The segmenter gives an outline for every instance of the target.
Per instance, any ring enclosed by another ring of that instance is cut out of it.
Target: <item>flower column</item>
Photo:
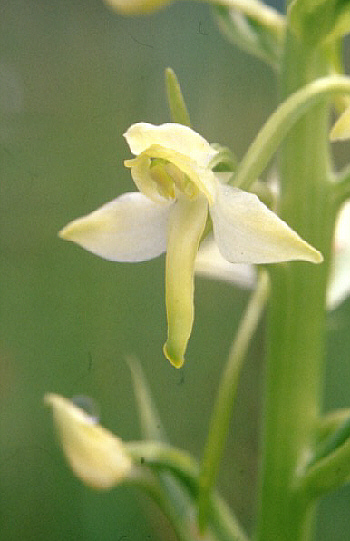
[[[293,128],[282,147],[279,164],[279,174],[281,185],[280,216],[296,229],[300,235],[319,249],[324,256],[324,264],[317,266],[294,262],[274,267],[271,272],[271,299],[270,303],[266,394],[265,398],[263,458],[262,468],[260,509],[257,538],[261,541],[297,541],[311,538],[313,527],[313,505],[297,489],[298,474],[314,449],[315,424],[319,413],[324,343],[324,317],[325,295],[335,214],[330,195],[330,174],[328,140],[328,106],[326,101],[312,108]],[[290,32],[287,38],[281,81],[281,99],[285,98],[303,86],[326,73],[322,47],[306,45],[302,38],[297,38]]]

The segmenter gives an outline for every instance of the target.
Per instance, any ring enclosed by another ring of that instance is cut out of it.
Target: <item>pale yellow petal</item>
[[[139,192],[126,193],[89,214],[70,223],[61,230],[59,234],[61,238],[75,242],[87,250],[108,260],[126,262],[135,262],[148,260],[157,257],[166,250],[166,235],[169,213],[171,205],[164,198],[162,203],[155,203]]]
[[[132,125],[124,135],[133,154],[138,155],[146,150],[153,145],[158,145],[169,151],[186,156],[203,168],[206,168],[217,152],[202,136],[188,127],[177,123],[166,123],[159,126],[147,123],[138,123]]]
[[[274,213],[267,208],[255,195],[227,185],[223,185],[218,182],[215,204],[210,207],[210,212],[213,223],[214,238],[223,257],[233,263],[270,263],[294,260],[304,260],[319,264],[323,259],[322,254],[304,240]]]

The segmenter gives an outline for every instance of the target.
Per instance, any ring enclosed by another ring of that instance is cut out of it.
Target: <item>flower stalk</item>
[[[257,536],[258,541],[306,541],[312,538],[314,518],[314,507],[305,494],[295,491],[293,487],[299,470],[315,450],[315,429],[320,409],[322,387],[326,289],[329,270],[335,215],[335,210],[331,195],[330,164],[328,141],[328,103],[326,99],[313,108],[295,124],[282,147],[279,163],[279,176],[281,183],[280,215],[295,227],[298,232],[321,251],[324,257],[324,263],[318,267],[289,263],[283,266],[274,266],[271,273],[271,295],[270,300],[263,444],[263,456],[261,478],[260,509]],[[289,33],[286,45],[283,71],[281,77],[281,93],[284,98],[315,79],[325,74],[326,66],[323,48],[305,49],[305,45]]]
[[[143,465],[148,466],[156,471],[165,471],[173,473],[177,479],[180,479],[188,491],[191,497],[196,501],[199,489],[198,480],[199,467],[197,463],[188,453],[159,442],[136,442],[127,444],[128,452],[134,461],[138,462],[142,460]],[[249,541],[246,535],[243,531],[236,518],[228,508],[226,504],[218,494],[214,492],[210,497],[208,508],[210,528],[214,534],[214,538],[223,541]],[[198,539],[206,539],[205,535],[198,533]]]

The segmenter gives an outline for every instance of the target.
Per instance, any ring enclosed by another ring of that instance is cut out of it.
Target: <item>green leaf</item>
[[[135,442],[126,444],[127,451],[135,462],[139,462],[142,457],[143,462],[156,473],[166,475],[174,481],[181,482],[181,486],[187,487],[189,497],[187,501],[187,506],[178,507],[178,512],[182,512],[184,516],[189,515],[189,523],[191,524],[192,536],[191,541],[197,541],[207,539],[207,537],[202,535],[196,530],[196,526],[193,522],[193,518],[196,518],[194,509],[192,510],[194,514],[188,513],[192,504],[196,499],[198,495],[198,474],[199,470],[198,463],[186,452],[172,446],[158,442]],[[218,494],[215,493],[211,495],[209,506],[209,514],[210,522],[209,527],[210,535],[208,538],[219,541],[248,541],[247,537],[243,531],[235,516],[231,513],[226,504]]]
[[[244,190],[249,190],[251,186],[261,174],[288,132],[298,119],[312,107],[326,97],[338,94],[350,94],[350,77],[335,75],[318,79],[306,85],[290,96],[283,102],[269,118],[261,129],[240,163],[235,174],[234,185]]]
[[[268,16],[265,14],[263,4],[247,2],[244,10],[242,6],[236,7],[233,1],[233,7],[228,7],[224,5],[218,6],[214,6],[214,14],[219,27],[225,36],[233,43],[238,46],[244,51],[257,57],[270,64],[273,68],[278,69],[280,65],[284,39],[284,19],[276,12],[269,7]],[[254,12],[251,8],[257,5],[260,7]],[[270,15],[272,12],[276,14],[274,20]]]

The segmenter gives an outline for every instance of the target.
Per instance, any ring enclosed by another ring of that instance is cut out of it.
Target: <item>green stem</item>
[[[192,535],[188,531],[182,517],[177,514],[173,507],[169,502],[167,497],[162,488],[154,477],[149,474],[135,476],[135,479],[131,479],[125,482],[124,485],[135,486],[141,489],[151,497],[161,510],[171,525],[177,537],[178,541],[195,541]]]
[[[198,464],[188,453],[165,444],[157,442],[131,442],[127,444],[127,450],[134,460],[161,472],[162,471],[171,472],[175,478],[181,481],[183,485],[187,490],[194,502],[198,499],[198,479],[199,469]],[[209,511],[209,518],[210,525],[216,535],[214,539],[220,539],[220,541],[248,541],[237,520],[232,514],[223,500],[215,493],[213,493],[210,500]]]
[[[291,92],[291,95],[280,105],[263,126],[255,139],[250,146],[234,175],[233,181],[234,185],[244,190],[248,190],[264,170],[268,163],[279,147],[282,141],[300,118],[318,103],[324,103],[325,97],[334,94],[339,94],[350,93],[350,77],[333,75],[326,77],[321,77],[317,80],[301,86],[301,88]],[[318,134],[309,134],[316,138]]]
[[[318,266],[295,262],[273,267],[271,274],[271,286],[263,441],[263,457],[261,473],[261,495],[257,537],[258,541],[306,541],[312,538],[314,509],[306,495],[294,490],[299,469],[314,452],[316,425],[320,407],[322,389],[326,285],[331,251],[335,212],[331,191],[328,139],[328,103],[324,100],[313,107],[295,125],[287,137],[280,155],[279,172],[281,187],[280,216],[304,238],[323,253],[325,262]],[[296,42],[290,34],[287,40],[281,84],[282,99],[326,72],[324,52],[320,50],[307,50],[301,41]]]

